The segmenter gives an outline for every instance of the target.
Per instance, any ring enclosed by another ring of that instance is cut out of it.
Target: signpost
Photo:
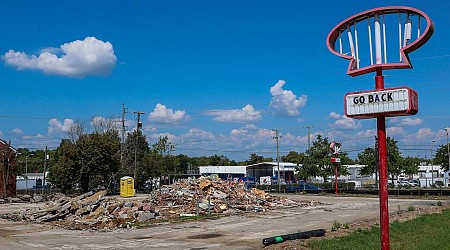
[[[383,70],[413,68],[407,53],[412,52],[426,43],[433,34],[434,26],[430,18],[423,12],[414,8],[402,6],[390,6],[368,10],[349,17],[334,27],[327,37],[327,47],[334,54],[350,61],[347,71],[347,75],[354,76],[375,72],[375,90],[348,93],[345,97],[345,110],[347,117],[359,119],[377,118],[377,126],[379,166],[380,182],[379,180],[381,249],[389,250],[389,223],[387,177],[387,158],[385,117],[392,116],[415,115],[418,111],[418,97],[417,92],[406,87],[385,89],[384,84]],[[358,50],[364,46],[358,46],[358,34],[362,34],[362,26],[367,26],[367,38],[369,52],[366,57]],[[398,41],[386,36],[386,32],[389,28],[398,29]],[[398,54],[390,55],[388,60],[388,48],[394,48],[398,45]],[[392,57],[399,61],[392,61]],[[348,39],[346,45],[346,36]]]
[[[341,144],[336,142],[332,142],[330,145],[330,152],[335,156],[331,158],[331,162],[334,164],[335,174],[335,194],[337,195],[339,194],[338,189],[338,163],[340,162],[340,158],[337,157],[339,153],[341,148]]]

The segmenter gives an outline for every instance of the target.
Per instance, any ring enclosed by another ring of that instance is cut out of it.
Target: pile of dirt
[[[72,198],[60,194],[54,195],[52,199],[46,202],[42,208],[22,211],[2,215],[3,218],[17,221],[22,220],[39,223],[48,222],[70,229],[111,229],[127,227],[132,224],[155,220],[171,220],[185,216],[195,216],[209,214],[231,214],[239,212],[259,212],[282,207],[303,206],[316,206],[321,204],[312,200],[295,201],[279,196],[273,196],[261,190],[253,188],[249,190],[245,188],[244,183],[223,180],[216,178],[201,178],[196,179],[192,178],[184,180],[165,186],[146,197],[140,198],[135,197],[127,198],[106,196],[106,190],[95,193],[91,192]]]

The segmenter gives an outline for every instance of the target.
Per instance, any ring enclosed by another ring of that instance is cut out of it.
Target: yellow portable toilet
[[[134,197],[135,193],[134,186],[134,180],[132,177],[128,176],[125,176],[120,179],[120,196],[123,197]]]

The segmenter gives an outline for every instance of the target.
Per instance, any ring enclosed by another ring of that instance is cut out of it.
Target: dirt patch
[[[441,206],[428,206],[415,208],[415,211],[398,211],[390,214],[389,219],[390,223],[397,221],[401,222],[410,220],[418,217],[423,215],[430,214],[440,213],[446,209],[450,209],[450,205],[448,204]],[[341,237],[349,234],[355,231],[363,229],[368,229],[374,226],[379,226],[379,218],[374,219],[369,219],[358,221],[348,225],[348,228],[342,228],[342,227],[335,231],[331,231],[331,229],[327,229],[325,236],[319,239],[329,239]],[[307,246],[307,242],[312,239],[303,239],[301,240],[293,240],[284,242],[277,244],[264,247],[264,250],[277,250],[288,249],[307,250],[311,250]]]

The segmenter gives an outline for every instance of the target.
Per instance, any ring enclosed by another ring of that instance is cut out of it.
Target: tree
[[[377,153],[374,148],[369,147],[364,149],[364,151],[359,153],[356,160],[359,164],[365,165],[365,166],[361,168],[360,173],[362,175],[370,175],[377,172],[378,171],[377,158]]]
[[[76,145],[71,140],[67,139],[63,139],[58,147],[57,152],[58,159],[56,163],[50,166],[49,180],[55,187],[60,189],[62,193],[66,193],[76,188],[77,184],[79,180],[78,173],[79,168],[77,164],[78,158]]]
[[[167,135],[164,136],[160,136],[158,142],[152,145],[151,149],[145,158],[145,166],[143,176],[146,176],[147,180],[153,179],[155,177],[168,177],[169,179],[174,176],[179,175],[181,172],[177,163],[177,158],[173,155],[177,146],[170,141]]]
[[[417,174],[419,169],[419,165],[422,161],[423,163],[423,159],[416,157],[405,157],[407,158],[403,158],[403,165],[402,163],[403,168],[403,172],[408,175],[410,175]]]
[[[298,173],[297,175],[301,178],[319,176],[323,177],[324,181],[330,176],[334,175],[334,167],[331,163],[331,156],[329,148],[330,142],[329,144],[328,138],[323,138],[319,134],[316,141],[313,141],[312,147],[305,152],[308,156],[302,166],[298,169]],[[338,164],[338,174],[342,175],[349,174],[347,170],[342,164]],[[346,157],[346,153],[344,151],[342,155]]]
[[[100,185],[107,187],[108,186],[119,169],[120,163],[120,139],[117,130],[109,130],[101,133],[97,132],[86,135],[82,135],[76,143],[78,154],[78,159],[80,180],[80,184],[83,191],[86,192],[90,189]]]
[[[397,141],[395,141],[395,139],[388,137],[387,138],[386,142],[387,146],[387,157],[388,173],[391,177],[391,179],[394,179],[394,176],[397,176],[404,172],[403,161],[403,159],[397,145]]]
[[[434,163],[440,164],[442,169],[445,171],[447,171],[450,169],[449,164],[448,146],[449,145],[441,145],[437,150],[435,156]]]
[[[418,172],[418,168],[419,160],[415,158],[411,158],[403,159],[397,145],[397,140],[396,142],[394,138],[386,137],[387,156],[387,160],[388,174],[390,177],[390,179],[395,179],[394,178],[402,173],[409,174],[414,174]],[[363,152],[359,153],[357,158],[357,162],[366,166],[361,169],[361,174],[366,175],[377,173],[378,169],[378,152],[376,152],[374,148],[366,148]]]
[[[125,142],[123,156],[123,163],[120,170],[119,175],[122,176],[130,176],[135,178],[135,187],[141,187],[147,179],[147,175],[148,169],[147,163],[146,156],[150,151],[148,142],[146,140],[146,136],[142,134],[141,130],[136,130],[129,134],[128,134]]]
[[[251,153],[248,161],[247,159],[247,164],[252,165],[250,164],[255,164],[259,163],[264,162],[264,157],[262,156],[260,156],[254,153],[252,153],[252,155]]]
[[[306,157],[305,153],[299,153],[295,151],[291,151],[285,156],[281,156],[281,160],[284,162],[290,162],[294,163],[301,164],[306,161],[307,155]]]

